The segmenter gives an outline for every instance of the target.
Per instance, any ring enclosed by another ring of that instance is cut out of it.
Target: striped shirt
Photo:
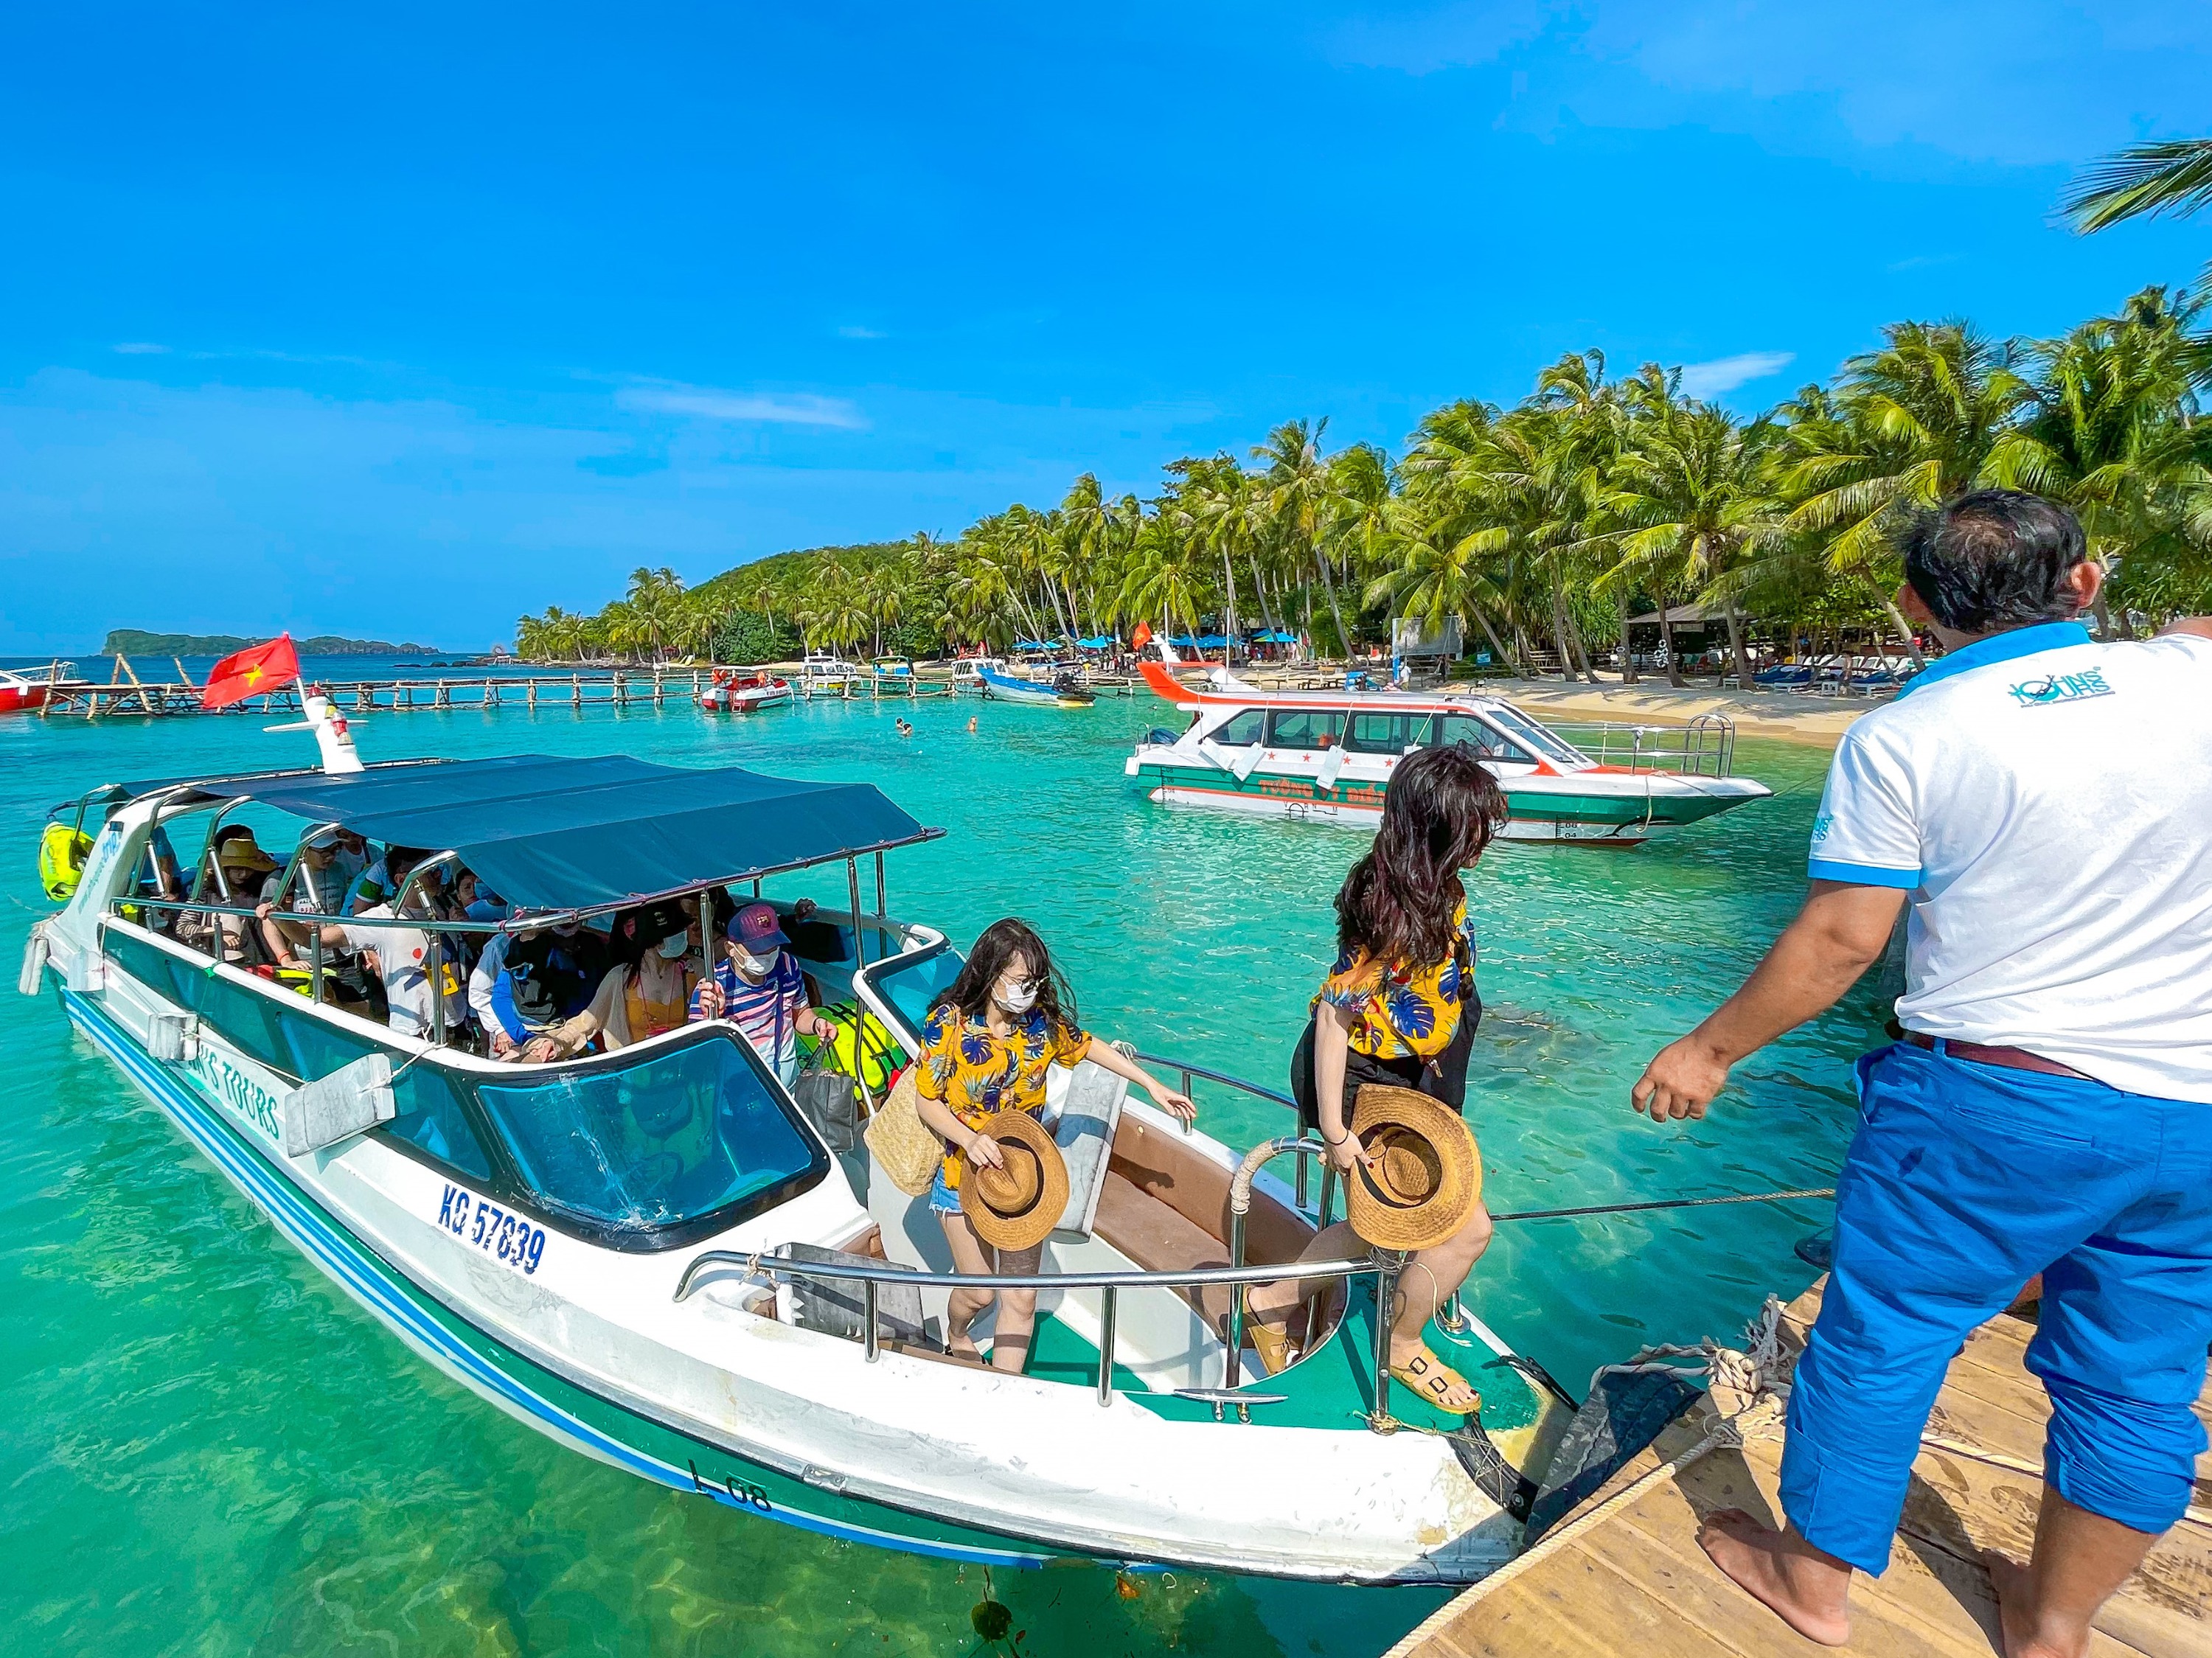
[[[718,964],[713,981],[720,988],[726,1001],[721,1017],[736,1024],[766,1063],[775,1069],[784,1069],[796,1058],[798,1012],[806,1004],[802,971],[787,951],[779,951],[775,969],[757,983],[743,979],[726,958]],[[693,992],[690,1016],[694,1021],[705,1017],[699,991]]]

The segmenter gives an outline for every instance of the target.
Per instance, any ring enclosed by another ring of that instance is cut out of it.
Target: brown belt
[[[1972,1062],[2089,1081],[2096,1080],[2075,1068],[2021,1048],[1984,1045],[1943,1038],[1943,1051],[1950,1057]],[[1935,1050],[1938,1039],[1909,1029],[1903,1034],[1903,1040],[1923,1049]]]

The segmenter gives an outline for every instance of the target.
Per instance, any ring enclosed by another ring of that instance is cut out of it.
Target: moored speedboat
[[[1715,742],[1682,770],[1603,764],[1502,699],[1455,695],[1261,690],[1216,667],[1201,691],[1187,687],[1160,663],[1146,661],[1140,669],[1153,691],[1193,717],[1182,732],[1155,732],[1139,742],[1123,769],[1156,802],[1371,827],[1378,819],[1389,777],[1401,757],[1419,748],[1460,743],[1474,747],[1497,777],[1510,805],[1507,839],[1634,846],[1656,829],[1692,823],[1771,793],[1763,783],[1732,775],[1732,726],[1717,726]]]
[[[986,698],[1040,706],[1087,708],[1095,703],[1095,695],[1079,684],[1072,672],[1061,672],[1048,681],[1032,678],[991,667],[979,667],[975,674]]]
[[[33,930],[22,987],[52,990],[73,1022],[300,1249],[412,1348],[477,1393],[561,1442],[670,1486],[813,1531],[985,1564],[1033,1566],[1073,1556],[1364,1582],[1467,1582],[1505,1561],[1571,1402],[1477,1320],[1428,1338],[1486,1397],[1471,1429],[1375,1390],[1374,1307],[1396,1269],[1388,1258],[1324,1264],[1339,1285],[1302,1361],[1271,1377],[1231,1338],[1232,1280],[1283,1277],[1236,1258],[1287,1260],[1311,1237],[1326,1206],[1258,1168],[1276,1142],[1246,1157],[1133,1099],[1094,1066],[1054,1073],[1055,1132],[1079,1179],[1046,1270],[1031,1375],[982,1370],[939,1351],[946,1249],[933,1216],[805,1115],[732,1024],[703,1021],[603,1055],[508,1064],[398,1033],[181,944],[163,918],[185,909],[252,918],[215,890],[156,897],[163,855],[204,845],[226,820],[308,833],[339,823],[388,845],[437,845],[544,926],[721,889],[738,896],[766,874],[844,862],[853,904],[842,913],[781,904],[794,952],[823,1002],[872,1015],[903,1058],[960,958],[939,932],[885,914],[860,908],[860,861],[934,836],[874,789],[598,758],[517,757],[197,778],[95,791],[88,820],[100,824],[73,899]],[[520,923],[438,921],[431,980],[448,938]]]
[[[46,702],[50,693],[48,683],[11,671],[0,670],[0,714],[33,710],[42,708]]]
[[[788,679],[761,673],[736,675],[719,674],[699,698],[702,708],[709,712],[750,713],[792,702],[794,693]]]

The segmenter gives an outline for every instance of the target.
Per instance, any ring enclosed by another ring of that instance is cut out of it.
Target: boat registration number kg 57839
[[[528,1274],[533,1274],[543,1257],[546,1241],[544,1230],[471,1193],[448,1184],[445,1187],[439,1220],[450,1232],[488,1254]]]

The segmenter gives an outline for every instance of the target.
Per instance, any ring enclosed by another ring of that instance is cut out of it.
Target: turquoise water
[[[300,1258],[68,1025],[54,1002],[5,997],[0,1023],[14,1084],[0,1165],[0,1628],[40,1652],[968,1654],[981,1571],[830,1542],[665,1491],[558,1448],[433,1373]],[[1120,762],[1159,705],[1111,698],[1083,714],[945,701],[805,707],[736,721],[690,710],[427,712],[357,720],[368,758],[522,751],[612,752],[873,781],[948,839],[890,857],[891,909],[965,938],[1005,912],[1031,920],[1066,963],[1092,1029],[1277,1086],[1332,938],[1328,899],[1363,841],[1350,831],[1158,809],[1131,793]],[[1656,1129],[1626,1107],[1642,1061],[1734,985],[1796,904],[1824,753],[1746,742],[1739,762],[1780,796],[1632,853],[1500,846],[1471,882],[1486,1006],[1469,1104],[1494,1211],[1828,1184],[1853,1121],[1846,1066],[1879,1019],[1870,991],[1753,1060],[1705,1123]],[[1469,1287],[1475,1309],[1577,1391],[1592,1369],[1650,1341],[1732,1333],[1771,1291],[1791,1294],[1810,1278],[1790,1246],[1827,1219],[1811,1202],[1506,1226]],[[1090,1569],[995,1577],[1030,1654],[1376,1654],[1442,1601],[1437,1591],[1353,1591],[1188,1574],[1131,1582]],[[307,762],[305,734],[264,735],[256,717],[137,721],[0,720],[0,939],[10,964],[38,914],[33,841],[46,807],[95,782]],[[1287,1113],[1200,1087],[1205,1126],[1237,1145],[1285,1128]],[[770,887],[842,901],[842,874]]]

